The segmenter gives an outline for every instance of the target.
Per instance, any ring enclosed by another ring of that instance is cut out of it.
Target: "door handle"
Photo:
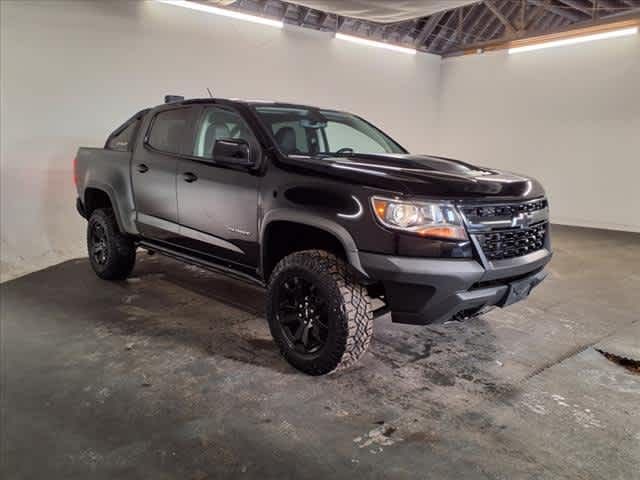
[[[143,164],[138,164],[137,167],[138,172],[143,173],[147,172],[149,169],[149,167],[147,165]]]
[[[187,172],[183,174],[183,177],[186,182],[191,183],[197,180],[198,178],[196,175],[191,172]]]

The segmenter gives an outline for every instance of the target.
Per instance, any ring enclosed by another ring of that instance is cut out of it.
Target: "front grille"
[[[547,207],[548,203],[546,199],[541,199],[539,200],[523,203],[507,205],[483,206],[463,207],[463,211],[467,217],[477,218],[480,219],[492,217],[512,217],[517,215],[520,213],[527,213],[541,210]]]
[[[498,260],[518,257],[539,250],[543,248],[547,231],[547,222],[543,222],[527,228],[511,228],[486,232],[477,234],[477,238],[479,242],[480,246],[488,260]]]

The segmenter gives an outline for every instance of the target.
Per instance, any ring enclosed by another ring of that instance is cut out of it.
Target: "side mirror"
[[[239,139],[220,139],[215,142],[213,153],[213,157],[216,162],[224,164],[248,167],[252,167],[255,163],[251,158],[250,146],[245,140]]]

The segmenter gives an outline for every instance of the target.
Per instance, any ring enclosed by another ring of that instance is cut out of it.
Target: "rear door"
[[[142,143],[134,154],[131,167],[131,176],[135,198],[138,228],[143,236],[147,238],[171,241],[179,234],[176,188],[176,171],[179,158],[184,154],[187,145],[191,143],[191,137],[194,107],[190,106],[163,109],[153,115],[146,125],[146,131]]]
[[[207,106],[202,108],[191,147],[191,158],[181,158],[178,163],[177,180],[178,210],[182,246],[209,254],[213,259],[250,273],[255,271],[258,261],[258,199],[259,177],[245,168],[225,166],[217,163],[212,150],[217,139],[244,139],[249,143],[252,155],[260,155],[260,146],[250,128],[238,112],[227,106]]]

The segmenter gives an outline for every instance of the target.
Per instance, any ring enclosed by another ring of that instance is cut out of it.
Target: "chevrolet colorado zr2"
[[[78,212],[88,220],[87,239],[90,263],[97,276],[106,280],[122,280],[132,272],[138,248],[162,254],[266,287],[266,314],[272,336],[285,359],[298,370],[318,376],[354,364],[370,345],[374,318],[389,312],[393,322],[419,325],[475,316],[494,306],[505,307],[523,299],[547,276],[543,269],[551,258],[547,200],[540,184],[534,179],[437,156],[412,154],[375,126],[354,114],[303,105],[221,99],[192,99],[168,96],[163,105],[140,111],[111,133],[103,148],[80,148],[74,163]]]

